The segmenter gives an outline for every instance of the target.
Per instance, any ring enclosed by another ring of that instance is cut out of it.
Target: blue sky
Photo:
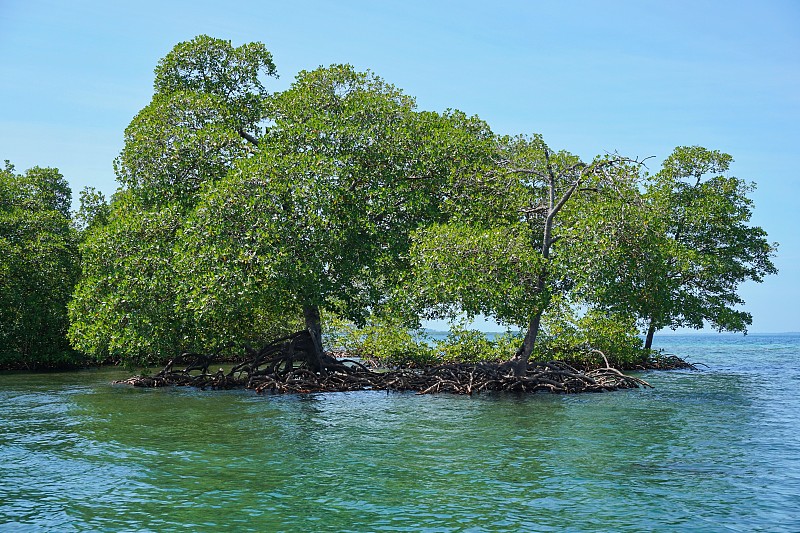
[[[541,133],[552,148],[569,150],[587,159],[612,150],[633,157],[655,156],[650,168],[654,171],[676,145],[700,145],[733,154],[732,174],[758,183],[754,223],[763,227],[780,246],[777,262],[781,273],[762,284],[746,284],[741,291],[755,320],[751,332],[800,331],[800,227],[798,157],[800,145],[800,2],[794,1],[616,1],[486,2],[458,1],[247,1],[234,2],[142,0],[135,2],[0,0],[0,159],[10,159],[20,171],[35,165],[58,167],[77,191],[89,184],[109,194],[116,189],[111,163],[122,147],[123,129],[152,96],[152,68],[176,43],[203,33],[241,43],[260,40],[272,51],[281,78],[271,84],[276,91],[288,87],[297,71],[340,62],[373,71],[416,98],[420,108],[440,111],[450,107],[481,116],[498,133]]]

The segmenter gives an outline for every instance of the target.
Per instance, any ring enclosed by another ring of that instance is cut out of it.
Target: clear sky
[[[152,96],[152,70],[173,45],[202,33],[240,43],[260,40],[272,51],[281,78],[271,84],[276,91],[288,87],[297,71],[340,62],[373,71],[416,98],[420,108],[438,111],[453,107],[481,117],[498,133],[541,133],[552,148],[569,150],[587,159],[610,150],[634,157],[655,156],[650,167],[654,172],[676,145],[700,145],[733,154],[732,175],[757,182],[755,224],[764,227],[781,248],[776,262],[781,272],[761,284],[747,284],[741,291],[754,318],[752,332],[800,331],[800,174],[800,1],[547,1],[321,1],[95,1],[0,0],[0,160],[9,159],[21,171],[35,165],[59,167],[76,192],[88,184],[110,194],[116,189],[111,163],[122,147],[123,129]]]

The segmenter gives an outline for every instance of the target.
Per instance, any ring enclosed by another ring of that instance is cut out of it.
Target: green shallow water
[[[168,531],[529,531],[596,530],[800,531],[800,335],[754,336],[661,337],[659,345],[711,367],[701,372],[666,372],[642,374],[656,389],[576,396],[427,396],[377,392],[259,397],[248,391],[144,390],[109,384],[126,373],[108,369],[45,375],[0,375],[0,531]]]

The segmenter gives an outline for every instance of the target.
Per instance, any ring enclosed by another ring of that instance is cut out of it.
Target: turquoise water
[[[0,375],[0,530],[19,531],[451,531],[650,531],[800,531],[800,335],[657,336],[658,346],[709,366],[700,372],[680,371],[642,373],[656,389],[574,396],[426,396],[379,392],[259,397],[248,391],[213,392],[184,389],[141,390],[109,384],[126,373],[108,369],[44,375]]]

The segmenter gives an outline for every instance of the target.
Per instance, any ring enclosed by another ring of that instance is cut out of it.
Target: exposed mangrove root
[[[664,353],[658,352],[660,353],[653,353],[648,359],[646,369],[651,370],[670,370],[683,369],[698,370],[698,365],[707,366],[700,363],[690,363],[684,360],[677,355]]]
[[[174,370],[176,360],[171,361],[163,370],[152,376],[138,376],[117,382],[140,387],[156,387],[176,385],[216,389],[247,388],[260,393],[292,393],[337,392],[367,390],[414,391],[420,394],[440,393],[473,394],[487,391],[572,393],[610,391],[629,388],[651,387],[648,383],[609,367],[583,372],[563,362],[530,362],[524,375],[513,375],[506,365],[493,363],[447,364],[419,369],[407,369],[387,371],[373,371],[356,361],[325,356],[321,363],[315,362],[322,370],[314,373],[315,363],[310,360],[315,352],[310,335],[306,332],[299,332],[270,342],[258,351],[247,349],[249,358],[225,373],[221,368],[215,373],[209,372],[210,360],[201,358],[198,362],[196,354],[183,354],[191,359],[183,370]]]

